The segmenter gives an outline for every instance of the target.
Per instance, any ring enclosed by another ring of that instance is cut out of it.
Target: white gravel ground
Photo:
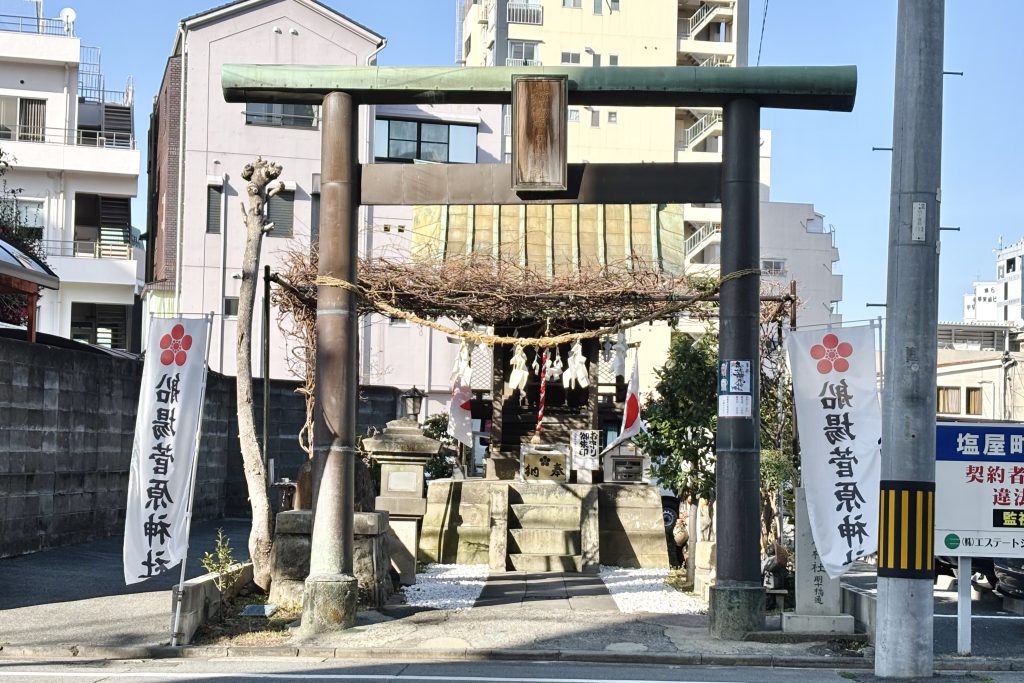
[[[488,565],[450,565],[432,564],[416,575],[416,584],[404,588],[405,600],[408,605],[438,609],[462,610],[472,607],[482,590],[489,571]]]
[[[664,583],[669,570],[649,569],[625,569],[601,566],[600,575],[621,613],[706,614],[707,606],[704,601],[677,591]],[[406,603],[413,606],[440,609],[460,610],[472,607],[482,590],[488,574],[488,565],[445,565],[433,564],[417,575],[417,583],[404,589]]]
[[[668,569],[624,569],[616,567],[600,566],[600,575],[621,613],[631,613],[640,612],[670,614],[702,614],[707,612],[707,605],[703,600],[680,592],[664,583],[668,573]]]

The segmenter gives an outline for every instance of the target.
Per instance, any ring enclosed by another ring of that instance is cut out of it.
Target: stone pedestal
[[[798,633],[854,633],[854,616],[842,613],[840,581],[829,577],[822,565],[813,540],[808,514],[804,488],[797,488],[796,493],[797,512],[796,527],[796,613],[784,613],[782,619],[783,631]]]
[[[303,620],[300,628],[302,635],[307,636],[351,628],[355,623],[357,610],[358,584],[356,577],[342,574],[313,575],[306,579],[303,603]]]
[[[389,422],[382,433],[363,442],[363,446],[381,466],[381,495],[375,499],[375,510],[386,510],[389,514],[392,562],[403,585],[415,585],[416,562],[421,522],[426,511],[424,476],[425,465],[440,449],[441,443],[423,435],[415,419],[405,418]]]
[[[710,587],[709,614],[710,633],[713,637],[726,640],[743,640],[748,633],[765,629],[765,597],[764,588],[759,585],[727,585],[717,584]]]
[[[283,607],[296,609],[302,606],[305,583],[309,573],[312,521],[312,510],[292,510],[277,514],[272,561],[272,581],[269,601]],[[391,563],[390,546],[395,546],[388,539],[388,516],[386,512],[356,512],[354,518],[354,546],[353,567],[362,599],[369,608],[383,606],[394,592],[389,570]]]

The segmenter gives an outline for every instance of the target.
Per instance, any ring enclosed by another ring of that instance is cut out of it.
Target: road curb
[[[692,666],[736,666],[823,669],[869,669],[874,665],[871,659],[859,657],[839,657],[792,655],[635,652],[627,653],[579,650],[456,649],[376,648],[334,648],[325,646],[307,645],[264,647],[254,646],[124,646],[120,647],[75,645],[53,646],[0,645],[0,659],[55,659],[104,660],[193,658],[211,659],[255,657],[265,657],[400,661],[580,661],[593,663]],[[934,663],[936,671],[1024,671],[1024,658],[961,657],[937,656]]]

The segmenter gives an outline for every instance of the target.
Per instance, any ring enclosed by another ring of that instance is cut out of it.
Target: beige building
[[[748,0],[459,0],[461,34],[459,61],[466,66],[576,66],[625,67],[678,65],[730,68],[747,64]],[[641,108],[569,106],[568,158],[572,162],[718,162],[722,156],[722,111],[712,108]],[[799,319],[801,325],[841,324],[837,306],[842,294],[841,276],[831,272],[839,258],[831,228],[811,204],[778,204],[769,200],[771,131],[762,131],[761,164],[761,264],[769,290],[788,290],[789,282],[796,279],[801,304]],[[655,252],[665,270],[715,276],[720,270],[721,206],[688,204],[658,207]],[[636,327],[630,340],[641,342],[641,386],[648,390],[656,380],[654,369],[662,364],[671,331],[666,325]],[[510,161],[510,115],[505,109],[502,159]],[[702,322],[680,328],[696,333],[704,328]]]

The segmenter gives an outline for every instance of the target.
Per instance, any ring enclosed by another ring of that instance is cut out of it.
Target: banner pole
[[[212,312],[205,316],[207,327],[205,358],[206,365],[204,371],[200,394],[200,410],[198,419],[190,480],[188,502],[186,510],[185,545],[185,552],[182,558],[175,613],[171,636],[171,647],[179,647],[179,631],[182,607],[183,587],[185,579],[191,527],[199,452],[203,418],[205,410],[205,394],[209,369],[209,358],[213,316]]]

